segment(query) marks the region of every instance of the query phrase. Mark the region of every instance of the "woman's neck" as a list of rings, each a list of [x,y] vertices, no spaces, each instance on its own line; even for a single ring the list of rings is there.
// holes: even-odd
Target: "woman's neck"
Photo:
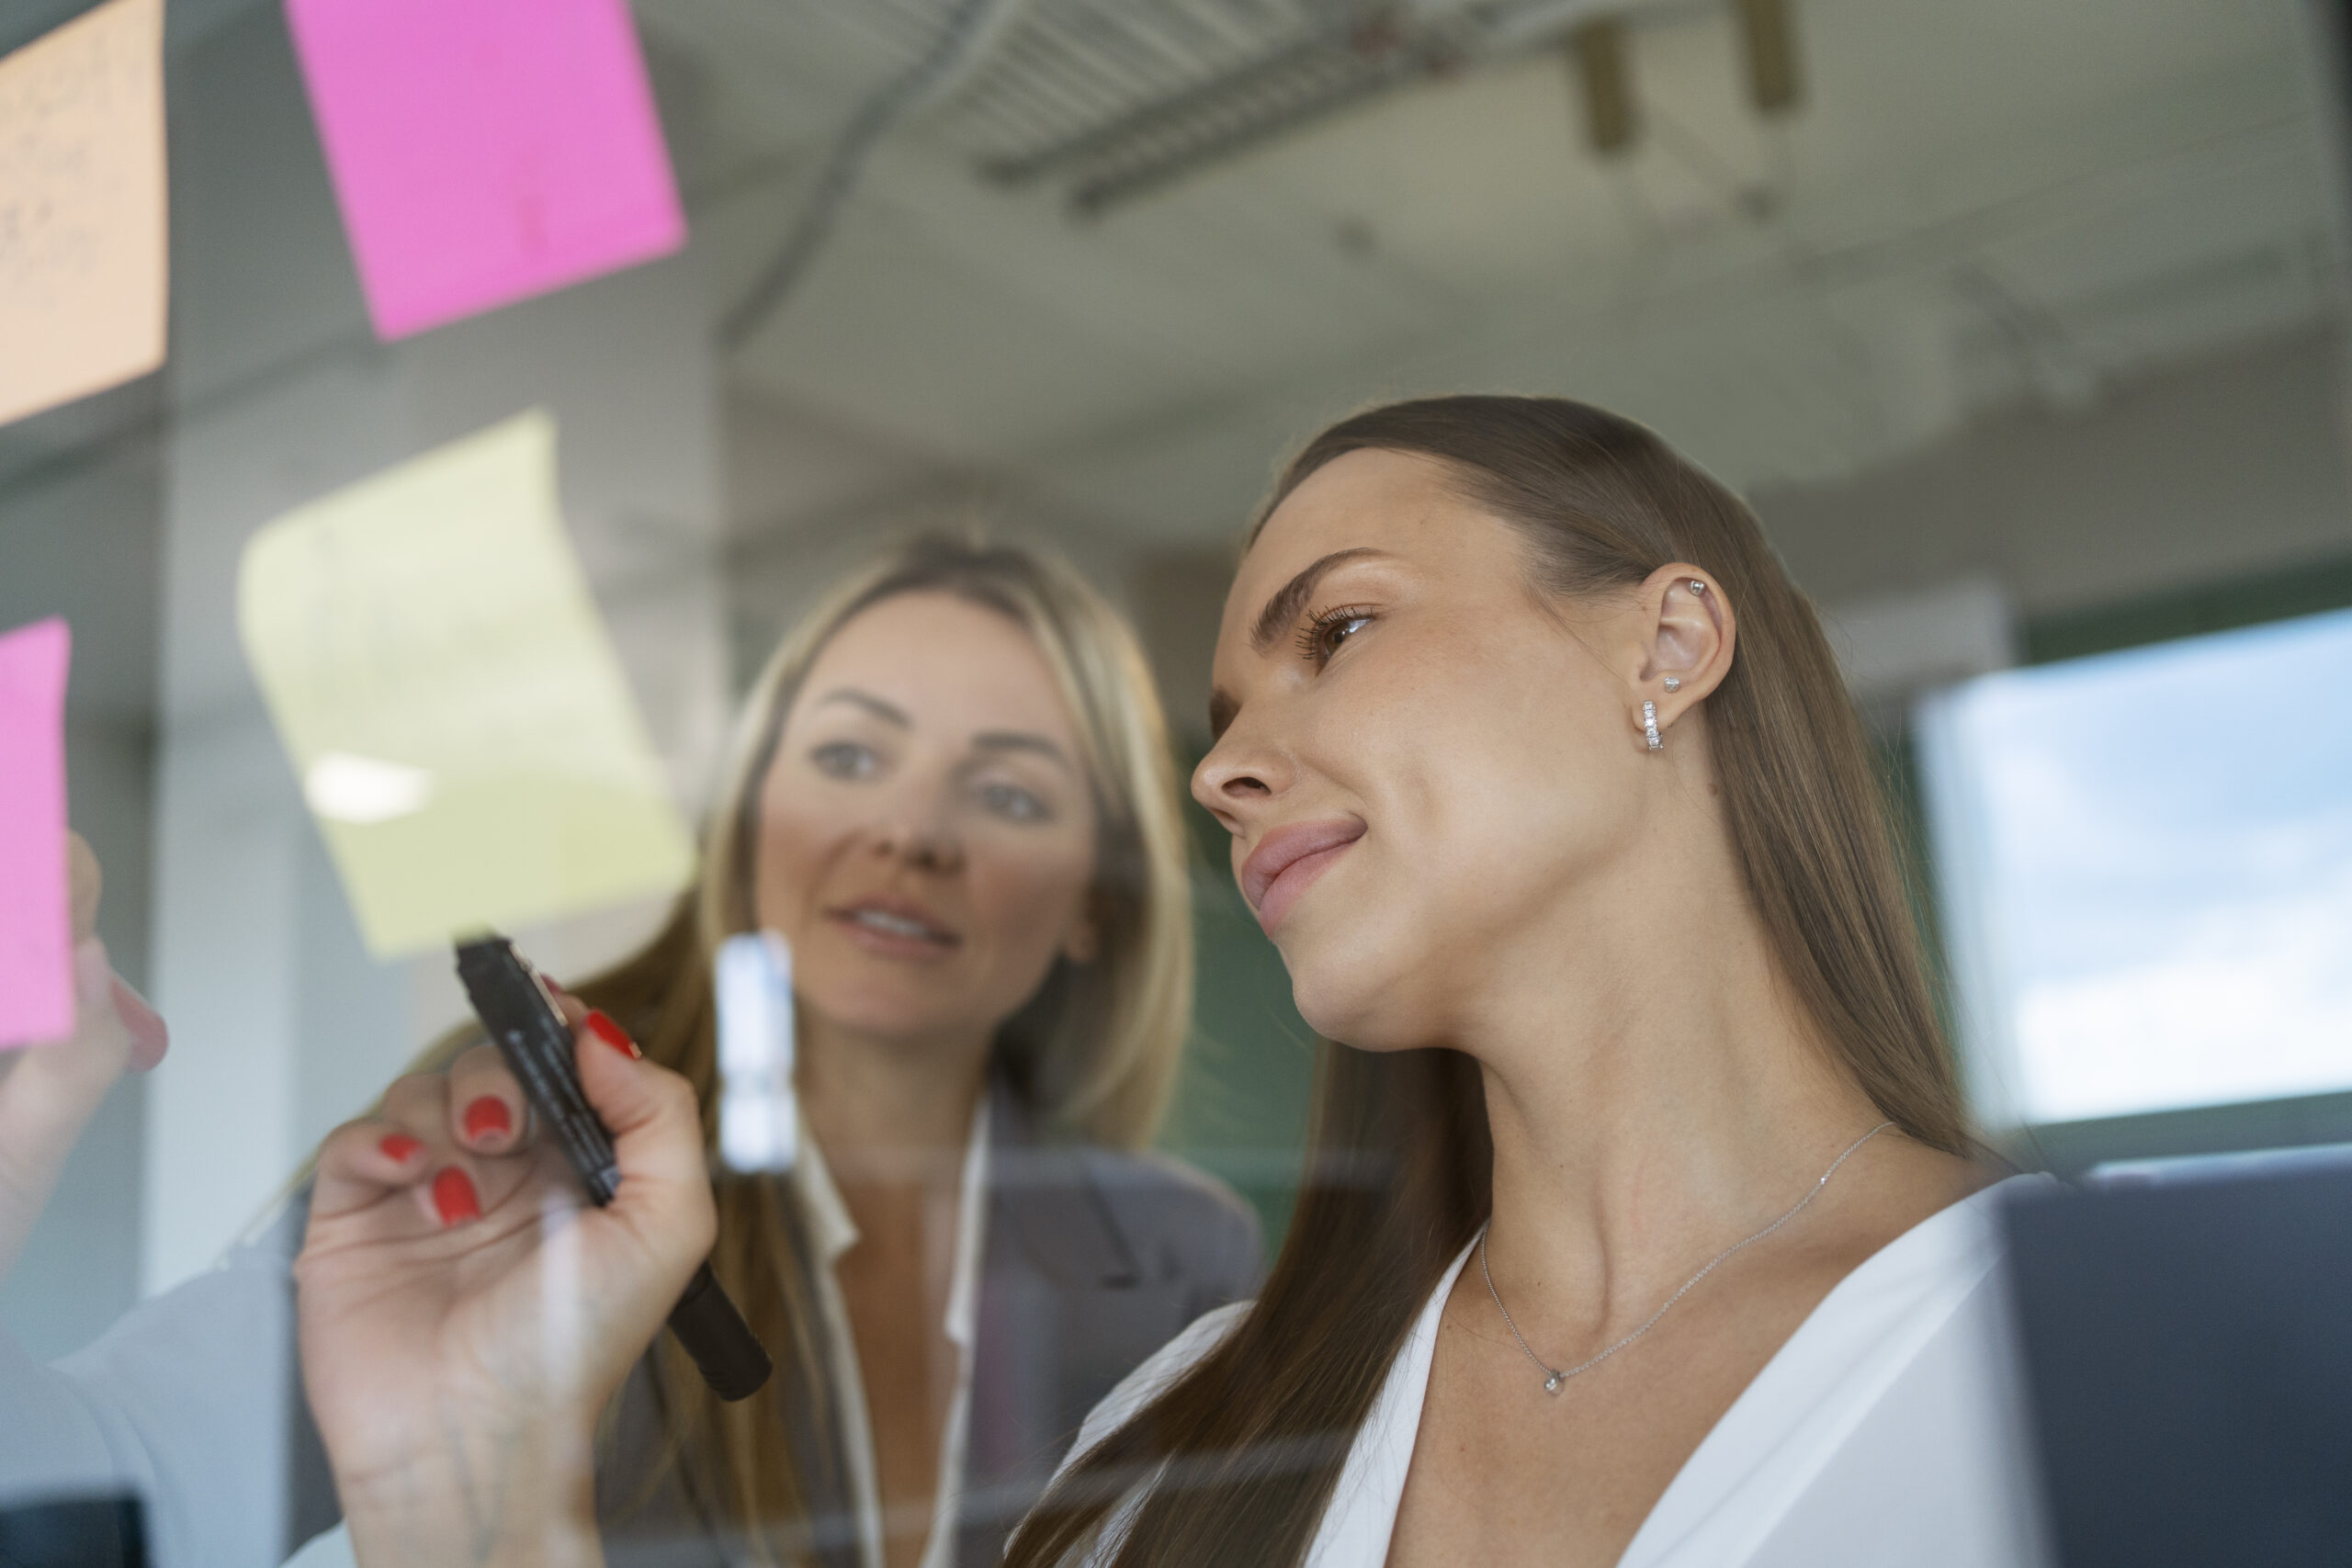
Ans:
[[[966,1144],[985,1080],[990,1041],[985,1034],[970,1039],[910,1041],[865,1036],[803,1011],[796,1083],[809,1127],[822,1147],[828,1165],[843,1183],[895,1183],[952,1176]]]
[[[1661,866],[1651,860],[1602,917],[1567,913],[1572,929],[1548,933],[1544,948],[1572,959],[1515,966],[1457,1043],[1482,1064],[1495,1153],[1492,1259],[1498,1280],[1509,1273],[1566,1313],[1566,1324],[1604,1337],[1645,1318],[1707,1258],[1771,1220],[1804,1195],[1837,1155],[1883,1118],[1814,1036],[1779,976],[1764,931],[1736,887],[1706,887],[1710,868]]]

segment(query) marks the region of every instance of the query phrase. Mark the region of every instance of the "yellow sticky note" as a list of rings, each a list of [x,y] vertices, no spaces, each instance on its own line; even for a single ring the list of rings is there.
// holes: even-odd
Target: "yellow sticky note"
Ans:
[[[0,61],[0,424],[155,369],[165,355],[166,204],[162,50],[163,0],[110,0]]]
[[[683,886],[693,873],[694,852],[558,513],[553,418],[536,410],[311,502],[266,526],[247,544],[241,568],[238,619],[246,654],[334,857],[369,951],[385,958],[447,942],[458,934],[548,919]]]

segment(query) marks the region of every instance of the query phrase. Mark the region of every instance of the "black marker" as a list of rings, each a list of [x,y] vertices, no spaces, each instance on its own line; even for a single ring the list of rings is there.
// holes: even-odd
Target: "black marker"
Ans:
[[[557,1142],[591,1199],[599,1208],[611,1203],[621,1179],[610,1134],[587,1100],[574,1067],[574,1035],[545,982],[503,938],[493,935],[457,945],[457,969],[474,1010],[528,1096],[541,1125]],[[772,1371],[771,1359],[705,1263],[699,1266],[667,1321],[715,1393],[729,1403],[748,1397],[764,1384]]]

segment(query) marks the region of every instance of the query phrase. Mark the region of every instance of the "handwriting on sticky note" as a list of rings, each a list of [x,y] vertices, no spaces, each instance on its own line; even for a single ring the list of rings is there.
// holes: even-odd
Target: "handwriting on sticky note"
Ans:
[[[446,942],[458,934],[554,919],[682,886],[693,873],[693,849],[559,515],[553,419],[535,411],[346,488],[266,525],[248,544],[242,565],[237,614],[247,656],[372,952],[384,958]]]
[[[0,636],[0,1047],[54,1041],[71,1036],[75,1020],[72,971],[72,918],[62,729],[71,640],[66,622],[53,618]]]
[[[161,0],[110,0],[0,61],[0,423],[112,386],[158,367],[165,353],[166,257]]]
[[[287,0],[288,17],[376,333],[387,341],[672,252],[684,242],[685,225],[627,0]]]

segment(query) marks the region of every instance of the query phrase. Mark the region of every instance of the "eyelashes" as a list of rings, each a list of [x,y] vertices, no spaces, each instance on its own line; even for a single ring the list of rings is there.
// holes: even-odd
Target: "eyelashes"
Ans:
[[[1370,606],[1352,604],[1338,606],[1316,613],[1298,630],[1296,641],[1303,655],[1318,665],[1329,660],[1349,635],[1374,617]]]

